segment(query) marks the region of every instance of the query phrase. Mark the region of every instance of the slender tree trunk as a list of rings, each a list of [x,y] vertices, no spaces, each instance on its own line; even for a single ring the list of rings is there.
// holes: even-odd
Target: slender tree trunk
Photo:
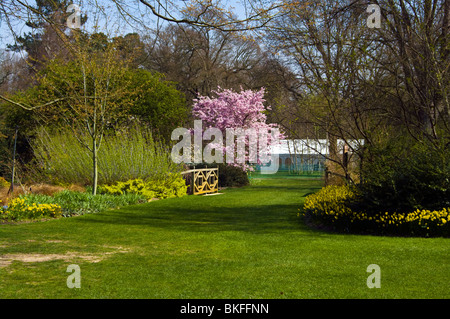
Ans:
[[[8,195],[13,193],[14,189],[15,177],[15,168],[16,148],[17,142],[18,128],[16,125],[16,128],[14,138],[14,145],[13,154],[12,169],[12,173],[10,189],[8,191]]]
[[[336,167],[337,167],[336,163],[341,160],[338,158],[337,141],[337,137],[333,134],[332,134],[330,129],[327,128],[326,136],[328,149],[327,159],[326,162],[328,177],[327,179],[329,183],[333,183],[333,179],[334,179],[332,176],[337,174]]]
[[[97,192],[98,178],[98,159],[97,152],[98,152],[96,140],[94,137],[93,140],[92,156],[93,164],[93,175],[92,194],[95,196]]]
[[[348,146],[349,145],[345,144],[343,150],[343,160],[342,158],[344,172],[345,176],[346,182],[349,182],[350,181],[349,170],[348,171],[349,151]]]

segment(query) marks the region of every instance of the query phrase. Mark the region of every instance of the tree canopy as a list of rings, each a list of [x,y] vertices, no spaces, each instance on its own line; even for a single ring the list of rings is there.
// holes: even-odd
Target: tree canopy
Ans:
[[[83,2],[83,13],[90,17],[80,30],[67,28],[61,21],[66,1],[54,1],[55,7],[39,0],[34,7],[22,1],[9,0],[0,3],[0,14],[5,27],[14,34],[15,49],[39,47],[42,53],[33,56],[40,64],[33,64],[27,55],[23,66],[18,63],[2,63],[0,97],[11,105],[22,106],[24,110],[39,108],[52,109],[73,99],[56,94],[54,88],[41,89],[38,79],[31,76],[39,74],[42,80],[51,80],[53,71],[44,76],[47,61],[57,60],[66,66],[68,79],[77,76],[68,65],[77,52],[77,43],[92,56],[113,43],[118,60],[125,62],[126,71],[119,78],[129,85],[118,84],[118,91],[107,98],[112,98],[127,87],[128,94],[114,102],[127,105],[125,115],[120,107],[108,125],[137,117],[163,136],[169,136],[170,130],[182,123],[183,117],[200,98],[213,96],[215,88],[256,90],[265,86],[266,100],[273,108],[267,111],[267,122],[276,122],[284,128],[289,138],[327,139],[330,153],[325,154],[328,166],[335,166],[333,173],[351,184],[372,179],[379,167],[375,164],[383,153],[400,167],[423,170],[423,162],[410,166],[402,165],[417,153],[423,161],[428,153],[442,159],[439,170],[447,172],[450,137],[450,0],[367,0],[345,1],[319,0],[271,1],[245,0],[235,10],[219,0],[161,1],[132,1],[116,0],[104,1],[105,8],[94,1]],[[337,140],[342,140],[358,160],[357,176],[350,174],[347,161],[343,161]],[[35,16],[35,38],[20,33],[14,21],[26,22]],[[368,20],[372,15],[368,5],[379,7],[379,27],[372,27]],[[391,184],[400,176],[393,173],[382,183]],[[143,83],[155,89],[140,92]],[[404,140],[395,149],[389,141]],[[187,102],[181,107],[183,98],[174,88],[182,92]],[[54,82],[65,91],[73,88]],[[42,92],[52,92],[52,99],[48,99]],[[33,105],[24,103],[31,97],[35,99]],[[56,72],[65,66],[53,66]],[[402,145],[411,145],[404,153]],[[111,35],[111,28],[121,31]],[[418,171],[403,173],[415,176]],[[363,141],[352,145],[351,140]],[[25,84],[16,79],[27,79]]]

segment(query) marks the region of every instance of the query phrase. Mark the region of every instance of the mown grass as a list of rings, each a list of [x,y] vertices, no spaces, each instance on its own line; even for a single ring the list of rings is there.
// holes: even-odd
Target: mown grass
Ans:
[[[249,187],[224,190],[222,195],[210,196],[190,196],[153,202],[99,213],[43,222],[0,226],[0,298],[221,298],[287,298],[291,299],[312,298],[450,298],[448,284],[450,277],[449,252],[449,238],[404,238],[333,234],[310,229],[296,215],[306,195],[321,188],[321,180],[289,179],[267,179],[256,181]],[[65,283],[69,275],[66,271],[69,264],[79,264],[81,271],[81,289],[69,289]],[[378,264],[381,270],[381,288],[368,289],[366,282],[369,275],[366,270],[370,264]],[[36,262],[13,261],[5,266],[7,258],[56,256],[63,258]]]

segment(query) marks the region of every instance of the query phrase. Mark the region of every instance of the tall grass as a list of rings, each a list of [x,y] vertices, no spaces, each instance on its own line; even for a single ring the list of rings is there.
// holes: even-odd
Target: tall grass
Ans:
[[[183,168],[172,161],[169,148],[161,143],[154,140],[149,130],[135,127],[113,132],[105,136],[99,149],[98,156],[99,184],[111,184],[115,182],[139,178],[147,181],[164,179],[168,173],[180,172]],[[65,130],[51,132],[43,128],[38,133],[32,145],[37,162],[33,165],[38,168],[40,178],[55,183],[65,184],[76,183],[87,185],[92,183],[92,163],[91,154],[77,138],[88,139],[88,135],[75,137],[71,131]]]

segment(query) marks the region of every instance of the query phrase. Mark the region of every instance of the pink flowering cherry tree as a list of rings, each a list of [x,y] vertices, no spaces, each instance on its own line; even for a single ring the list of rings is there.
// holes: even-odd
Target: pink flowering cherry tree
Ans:
[[[265,89],[261,88],[259,91],[247,90],[243,90],[236,92],[230,89],[219,88],[213,92],[217,97],[200,96],[194,100],[193,115],[197,120],[201,120],[202,126],[193,128],[195,130],[204,130],[201,136],[205,139],[212,139],[212,136],[207,133],[213,129],[221,132],[222,136],[226,136],[226,145],[223,144],[223,139],[216,140],[217,144],[211,143],[208,146],[217,150],[221,148],[222,152],[226,154],[226,162],[230,165],[241,167],[244,171],[249,171],[253,170],[252,164],[267,164],[270,160],[270,147],[284,137],[277,124],[267,123],[266,111],[270,110],[270,106],[264,106],[265,99],[264,98]]]

